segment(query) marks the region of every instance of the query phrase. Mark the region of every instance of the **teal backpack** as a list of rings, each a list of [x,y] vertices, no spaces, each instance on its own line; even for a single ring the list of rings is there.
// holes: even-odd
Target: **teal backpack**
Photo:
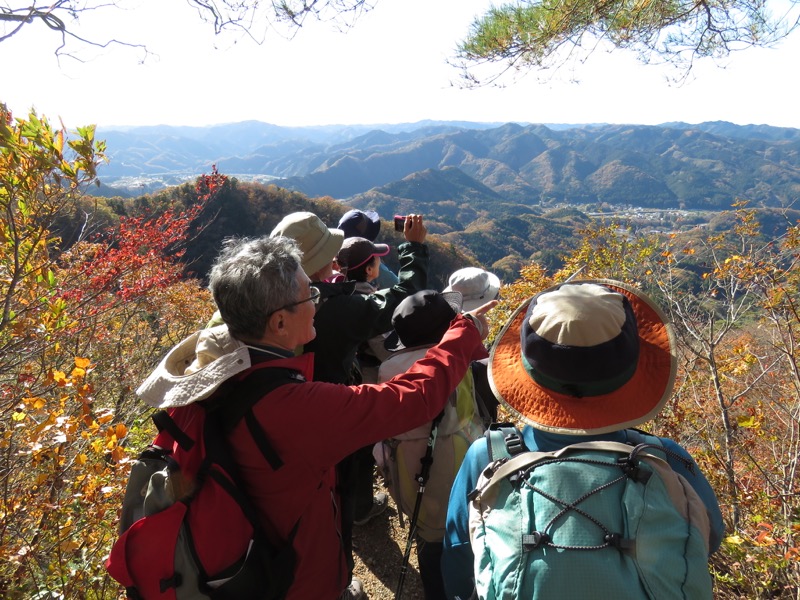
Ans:
[[[699,600],[712,598],[712,583],[707,564],[710,527],[705,505],[686,479],[673,471],[664,457],[670,453],[657,438],[631,429],[627,432],[636,445],[613,442],[589,441],[568,446],[555,452],[531,452],[526,449],[519,432],[509,424],[494,425],[486,433],[491,463],[480,476],[476,489],[470,493],[470,538],[474,554],[477,595],[481,599],[616,599]]]

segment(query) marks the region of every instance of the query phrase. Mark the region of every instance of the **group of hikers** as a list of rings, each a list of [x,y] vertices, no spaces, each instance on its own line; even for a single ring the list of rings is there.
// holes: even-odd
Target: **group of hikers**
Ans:
[[[226,438],[243,485],[268,539],[292,546],[294,562],[286,599],[366,599],[362,583],[353,576],[353,529],[384,511],[388,499],[373,486],[376,463],[399,510],[410,520],[425,600],[481,598],[711,598],[707,559],[720,545],[724,523],[715,494],[689,453],[680,444],[635,429],[658,414],[670,397],[677,369],[673,331],[658,306],[634,287],[612,280],[572,280],[540,292],[517,308],[489,349],[486,314],[496,305],[502,284],[494,274],[473,266],[453,272],[445,289],[432,289],[428,279],[427,230],[422,215],[407,215],[401,223],[404,240],[396,249],[399,268],[393,273],[382,260],[391,249],[378,241],[381,220],[373,211],[349,210],[333,228],[309,211],[286,215],[267,237],[226,240],[208,278],[217,310],[205,329],[172,350],[138,391],[148,405],[182,406],[208,398],[226,382],[244,379],[263,368],[285,369],[295,381],[271,387],[252,406],[252,421],[241,419]],[[496,424],[498,403],[524,428]],[[280,468],[264,458],[262,437],[280,458]],[[610,483],[597,483],[609,469],[623,472]],[[618,456],[599,468],[593,453]],[[579,497],[562,499],[583,486],[597,486]]]

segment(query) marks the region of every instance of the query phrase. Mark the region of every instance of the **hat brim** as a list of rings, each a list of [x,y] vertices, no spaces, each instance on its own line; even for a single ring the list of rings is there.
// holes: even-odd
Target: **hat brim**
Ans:
[[[341,248],[345,238],[344,232],[338,229],[328,229],[330,235],[319,250],[312,257],[303,256],[302,267],[305,273],[310,276],[316,273],[324,267],[332,262]]]
[[[405,348],[405,347],[400,340],[399,336],[396,331],[392,330],[384,340],[384,347],[387,351],[392,352],[396,352],[401,350]]]
[[[540,385],[530,376],[523,363],[521,353],[521,330],[531,298],[518,308],[501,331],[492,347],[489,362],[489,382],[497,397],[514,416],[536,428],[550,432],[577,435],[592,435],[612,432],[644,423],[657,415],[671,395],[677,371],[677,360],[672,329],[661,310],[640,292],[619,282],[610,280],[581,280],[573,283],[593,283],[603,285],[627,297],[636,317],[640,342],[639,359],[635,373],[623,386],[608,394],[582,398],[559,394]],[[561,287],[555,286],[542,293]]]

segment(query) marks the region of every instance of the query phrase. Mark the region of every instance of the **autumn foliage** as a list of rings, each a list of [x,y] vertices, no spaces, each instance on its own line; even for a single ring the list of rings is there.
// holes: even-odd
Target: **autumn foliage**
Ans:
[[[652,432],[675,439],[693,454],[717,493],[727,525],[722,548],[712,559],[716,599],[795,597],[800,585],[800,514],[798,468],[800,453],[800,369],[800,225],[790,224],[779,239],[765,239],[754,212],[739,204],[735,205],[737,224],[730,232],[707,236],[700,230],[689,236],[640,234],[620,223],[598,223],[582,232],[581,245],[568,256],[563,269],[550,277],[535,265],[522,270],[520,280],[502,289],[503,303],[493,314],[494,334],[520,300],[560,282],[580,271],[580,278],[613,278],[639,287],[656,299],[672,321],[678,344],[679,370],[674,396],[658,419],[646,425]]]
[[[139,198],[114,211],[85,195],[105,154],[91,127],[76,130],[72,138],[34,113],[17,120],[0,104],[0,490],[0,598],[118,598],[122,592],[103,570],[103,561],[116,535],[116,521],[130,461],[152,436],[148,413],[136,399],[135,389],[168,348],[207,321],[213,305],[201,282],[185,275],[205,259],[190,245],[201,222],[208,236],[224,219],[245,218],[264,232],[286,211],[283,205],[255,214],[251,204],[227,213],[219,199],[230,199],[233,183],[215,170],[176,194]],[[753,210],[738,204],[734,229],[713,235],[699,229],[688,235],[642,234],[624,223],[597,222],[582,232],[580,244],[563,257],[564,268],[552,274],[534,262],[523,267],[516,282],[502,287],[502,304],[492,312],[492,337],[522,300],[577,273],[580,278],[614,278],[642,288],[658,301],[673,322],[679,349],[679,375],[674,397],[657,420],[647,425],[653,432],[674,438],[694,454],[717,492],[728,527],[721,551],[713,559],[717,599],[795,597],[800,583],[798,476],[800,442],[800,226],[789,222],[780,237],[765,236]],[[66,222],[73,228],[67,245],[55,231]],[[322,210],[341,210],[332,200]]]
[[[72,598],[112,598],[120,594],[117,586],[104,575],[103,559],[115,534],[115,522],[130,456],[150,433],[145,416],[132,391],[167,348],[204,322],[211,313],[209,296],[195,281],[182,280],[179,259],[196,213],[226,178],[215,173],[202,180],[201,201],[188,210],[166,208],[155,214],[121,218],[117,227],[78,240],[65,252],[50,227],[58,218],[74,208],[103,158],[104,144],[94,140],[94,128],[79,129],[74,140],[35,114],[17,120],[0,104],[0,303],[0,490],[0,597],[9,598],[57,597]]]

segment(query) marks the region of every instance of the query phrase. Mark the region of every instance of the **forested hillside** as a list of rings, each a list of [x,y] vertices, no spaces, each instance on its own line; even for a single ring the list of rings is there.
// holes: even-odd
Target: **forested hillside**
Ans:
[[[34,115],[16,121],[0,110],[0,290],[0,489],[0,597],[16,600],[51,597],[113,599],[124,594],[105,572],[102,564],[116,535],[117,518],[132,459],[153,437],[150,414],[133,392],[170,347],[206,323],[214,307],[201,278],[221,239],[229,234],[263,235],[287,212],[308,208],[333,225],[347,206],[330,198],[313,199],[275,186],[244,184],[212,170],[190,184],[131,199],[90,197],[104,151],[92,128],[82,128],[72,137]],[[607,219],[565,207],[543,214],[483,215],[464,226],[456,243],[444,209],[431,218],[433,227],[449,228],[432,236],[432,262],[441,275],[484,252],[505,252],[529,242],[561,268],[546,268],[538,259],[506,253],[497,264],[507,264],[501,305],[491,312],[492,337],[522,300],[582,269],[581,278],[615,278],[648,291],[665,310],[675,329],[679,367],[675,392],[661,416],[646,425],[649,431],[674,438],[693,454],[717,493],[726,523],[726,538],[712,560],[716,600],[795,598],[800,587],[800,472],[800,353],[800,227],[797,213],[736,205],[702,222],[668,232],[632,219]],[[395,234],[384,226],[383,240],[393,244]]]
[[[746,199],[759,206],[789,207],[800,192],[800,130],[716,122],[693,125],[674,123],[657,126],[623,125],[561,126],[506,124],[497,127],[484,124],[409,124],[366,131],[364,127],[284,128],[255,123],[203,128],[139,128],[124,132],[109,132],[110,164],[100,170],[100,178],[113,185],[127,184],[127,190],[146,191],[156,185],[175,184],[209,170],[214,163],[221,171],[247,179],[269,180],[312,197],[327,196],[391,213],[391,206],[417,201],[462,203],[476,199],[482,204],[521,204],[529,207],[562,205],[611,206],[627,205],[658,209],[726,210],[735,199]],[[246,128],[239,140],[235,135]]]

